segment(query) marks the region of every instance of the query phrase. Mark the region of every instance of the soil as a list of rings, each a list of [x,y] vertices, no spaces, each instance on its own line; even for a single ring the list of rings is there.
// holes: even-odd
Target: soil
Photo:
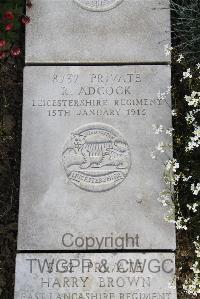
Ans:
[[[22,104],[22,81],[23,59],[22,57],[14,61],[9,59],[7,62],[1,62],[0,67],[0,184],[1,188],[0,197],[0,299],[9,299],[14,298],[13,294],[14,288],[14,277],[15,263],[16,247],[17,229],[19,194],[20,157],[21,137],[21,126]]]

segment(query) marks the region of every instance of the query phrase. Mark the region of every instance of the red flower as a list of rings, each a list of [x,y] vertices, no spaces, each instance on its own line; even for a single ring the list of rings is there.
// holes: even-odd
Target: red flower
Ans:
[[[18,47],[14,47],[16,48],[12,48],[10,52],[13,57],[19,56],[21,53],[21,49]]]
[[[0,59],[3,59],[5,56],[5,52],[2,52],[1,50],[0,55]]]
[[[23,16],[21,20],[24,25],[27,25],[30,21],[30,17],[26,16]]]
[[[13,25],[14,24],[10,23],[6,25],[5,28],[6,31],[10,31],[13,27]]]
[[[14,19],[14,13],[13,15],[12,11],[6,11],[4,14],[3,18],[5,19],[12,20]]]
[[[2,39],[0,39],[0,48],[4,47],[6,45],[6,41]]]

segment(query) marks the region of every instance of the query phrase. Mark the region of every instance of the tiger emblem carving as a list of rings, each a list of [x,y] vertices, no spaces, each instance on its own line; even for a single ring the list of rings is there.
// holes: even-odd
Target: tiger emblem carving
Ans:
[[[76,180],[85,180],[84,187],[86,184],[88,189],[88,180],[92,182],[99,180],[98,190],[101,189],[101,185],[105,178],[109,181],[107,184],[111,184],[110,182],[114,181],[118,183],[125,178],[129,170],[131,163],[130,151],[128,144],[121,135],[120,133],[113,128],[107,125],[99,123],[94,123],[79,128],[73,131],[70,135],[64,147],[62,158],[64,168],[68,177],[72,179],[73,176],[73,182],[79,185]],[[94,190],[94,183],[93,188]]]
[[[74,146],[73,148],[74,152],[83,156],[84,160],[80,167],[85,169],[89,167],[98,168],[108,165],[114,165],[120,168],[126,168],[128,165],[126,160],[128,159],[127,153],[128,149],[128,145],[118,138],[113,139],[115,140],[104,142],[87,142],[86,138],[85,136],[72,134],[71,139]]]

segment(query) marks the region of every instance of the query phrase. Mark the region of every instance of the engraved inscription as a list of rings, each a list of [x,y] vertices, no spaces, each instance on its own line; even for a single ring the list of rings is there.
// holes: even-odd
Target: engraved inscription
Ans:
[[[92,11],[106,11],[114,8],[118,5],[124,1],[125,0],[73,0],[78,4],[84,9]]]
[[[85,190],[90,191],[99,192],[109,190],[116,186],[124,180],[128,173],[131,165],[131,160],[129,147],[127,143],[118,131],[117,131],[112,127],[106,124],[98,123],[92,123],[81,127],[72,132],[65,144],[62,156],[63,165],[67,176],[71,182],[72,182],[77,186]]]
[[[173,299],[177,298],[176,294],[174,255],[169,253],[126,253],[126,255],[121,253],[79,253],[51,254],[49,253],[45,254],[21,254],[17,256],[16,278],[15,291],[15,299]]]
[[[53,118],[63,117],[66,118],[83,118],[96,117],[97,121],[102,121],[102,117],[110,118],[111,119],[123,117],[134,118],[145,120],[149,119],[153,113],[157,113],[166,103],[166,99],[160,96],[163,93],[157,91],[149,94],[148,89],[144,88],[146,85],[146,77],[143,72],[139,72],[137,68],[132,70],[132,72],[92,72],[85,72],[84,77],[76,72],[69,73],[53,72],[51,76],[52,89],[56,92],[46,96],[37,97],[32,99],[32,106],[35,111],[40,111]]]

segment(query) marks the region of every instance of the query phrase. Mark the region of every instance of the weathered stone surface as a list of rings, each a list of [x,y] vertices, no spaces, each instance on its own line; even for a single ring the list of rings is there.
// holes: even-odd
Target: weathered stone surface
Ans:
[[[166,135],[155,135],[152,129],[152,124],[162,124],[165,130],[171,126],[170,94],[164,99],[158,98],[158,92],[164,92],[170,84],[170,66],[72,66],[25,67],[24,80],[23,128],[20,205],[18,245],[18,250],[101,249],[117,249],[121,248],[132,249],[175,249],[175,236],[174,225],[166,222],[163,217],[168,213],[157,200],[159,193],[164,188],[163,175],[163,166],[161,161],[152,160],[150,153],[160,141],[165,141]]]
[[[31,9],[28,9],[27,13],[31,18],[31,22],[26,29],[26,63],[107,63],[118,62],[123,63],[144,62],[166,62],[171,58],[164,55],[164,44],[170,44],[170,19],[169,0],[106,0],[102,1],[86,0],[32,0],[33,5]]]
[[[80,299],[84,298],[91,299],[142,299],[146,298],[151,299],[176,299],[175,280],[174,275],[175,271],[174,254],[166,253],[122,253],[112,254],[108,253],[62,254],[47,254],[18,254],[16,264],[15,299],[28,299],[32,298],[43,299]]]

